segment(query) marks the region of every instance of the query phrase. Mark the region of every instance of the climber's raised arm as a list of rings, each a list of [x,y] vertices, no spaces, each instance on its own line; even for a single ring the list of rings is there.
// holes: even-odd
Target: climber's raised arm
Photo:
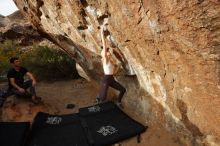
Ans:
[[[107,55],[106,41],[105,43],[104,32],[104,26],[102,26],[101,29],[101,36],[103,49],[103,54],[102,54],[105,59]]]

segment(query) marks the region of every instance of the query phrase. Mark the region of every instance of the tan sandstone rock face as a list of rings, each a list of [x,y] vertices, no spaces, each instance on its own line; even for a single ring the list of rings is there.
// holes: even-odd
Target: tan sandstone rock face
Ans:
[[[136,75],[138,80],[139,87],[131,85],[120,77],[119,80],[123,82],[127,86],[129,91],[123,101],[132,107],[134,110],[140,112],[149,121],[160,119],[168,128],[171,128],[180,125],[195,137],[220,137],[220,49],[220,4],[219,0],[144,0],[47,0],[15,0],[17,5],[29,19],[41,34],[57,44],[73,57],[91,79],[99,80],[102,73],[100,54],[101,48],[101,42],[99,26],[104,22],[108,22],[106,34],[108,35],[108,40],[113,47],[114,53],[122,70],[119,75]],[[141,97],[130,96],[134,93],[137,87],[141,93]]]
[[[34,29],[33,28],[32,24],[26,19],[20,11],[17,11],[12,14],[8,16],[1,16],[0,14],[0,41],[2,42],[6,40],[17,40],[18,43],[22,46],[32,45],[34,41],[35,42],[39,42],[43,40],[42,38],[36,30]]]

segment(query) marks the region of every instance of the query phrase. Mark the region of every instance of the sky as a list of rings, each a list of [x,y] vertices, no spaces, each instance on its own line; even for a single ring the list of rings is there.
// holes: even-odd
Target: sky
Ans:
[[[4,16],[10,15],[11,14],[17,10],[18,10],[18,9],[14,3],[13,0],[0,0],[0,14]]]

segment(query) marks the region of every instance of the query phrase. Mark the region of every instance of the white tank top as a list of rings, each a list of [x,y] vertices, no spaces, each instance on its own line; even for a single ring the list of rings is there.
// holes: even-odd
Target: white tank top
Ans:
[[[103,63],[103,67],[105,75],[113,75],[113,71],[114,73],[113,68],[113,64],[109,61],[108,63],[104,64]]]

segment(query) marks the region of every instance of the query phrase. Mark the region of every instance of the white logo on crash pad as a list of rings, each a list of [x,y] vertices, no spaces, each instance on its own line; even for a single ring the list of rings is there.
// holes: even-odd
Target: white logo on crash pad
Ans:
[[[88,110],[90,112],[99,112],[101,108],[98,106],[91,106],[93,107],[89,107]]]
[[[115,127],[111,126],[102,126],[97,132],[103,135],[104,136],[112,135],[113,134],[117,132],[118,131]]]
[[[48,117],[46,123],[49,124],[60,124],[62,120],[62,118],[60,117]]]

